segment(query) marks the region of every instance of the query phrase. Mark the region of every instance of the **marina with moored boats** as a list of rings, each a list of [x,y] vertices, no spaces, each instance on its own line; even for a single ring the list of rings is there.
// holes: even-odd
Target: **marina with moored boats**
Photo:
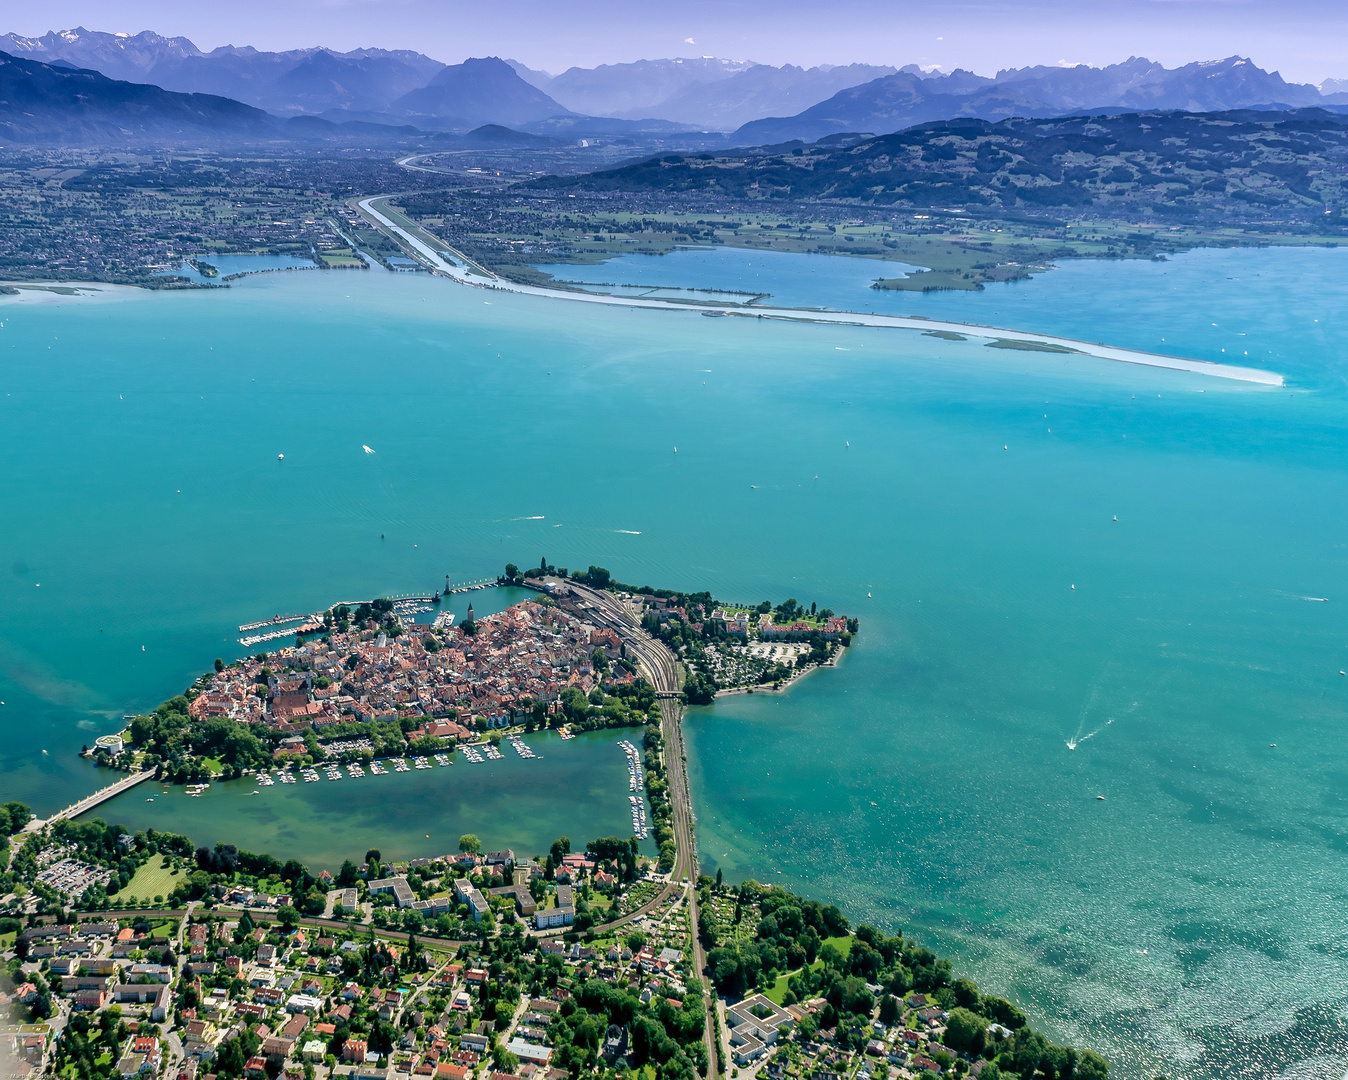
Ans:
[[[369,774],[375,776],[451,767],[455,750],[421,756],[407,756],[347,761],[327,761],[317,765],[298,765],[261,770],[252,775],[258,787],[252,794],[261,794],[262,790],[279,784],[314,783],[324,779],[330,782],[364,779]],[[644,790],[644,775],[640,749],[627,738],[617,742],[627,758],[629,791],[628,796],[633,836],[645,840],[650,834]],[[458,749],[467,763],[476,764],[504,760],[505,756],[493,741],[459,745]],[[522,760],[542,760],[542,756],[530,747],[521,734],[506,736],[510,746]],[[366,740],[339,740],[324,747],[329,753],[344,754],[370,749]],[[208,782],[188,786],[187,795],[200,798],[210,787]]]

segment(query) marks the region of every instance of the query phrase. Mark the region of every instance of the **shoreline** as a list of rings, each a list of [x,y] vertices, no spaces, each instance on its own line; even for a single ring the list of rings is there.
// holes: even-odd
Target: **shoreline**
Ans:
[[[129,299],[133,295],[148,295],[156,291],[140,286],[106,282],[67,281],[5,281],[0,278],[0,284],[17,292],[0,294],[0,304],[57,303],[73,300],[98,300],[105,301]]]
[[[431,266],[432,272],[470,286],[527,295],[632,308],[687,312],[727,317],[768,318],[780,321],[956,333],[968,337],[1019,342],[1029,346],[1026,350],[1065,355],[1077,355],[1156,368],[1182,371],[1277,388],[1285,387],[1284,376],[1266,370],[1177,358],[1067,338],[989,326],[924,318],[787,308],[722,308],[712,305],[575,292],[514,283],[490,273],[447,245],[440,249],[478,272],[456,266],[433,248],[375,208],[374,203],[393,196],[371,196],[357,201],[356,206],[383,228],[393,233]],[[1035,345],[1050,346],[1036,351]]]
[[[722,697],[764,694],[782,694],[812,673],[822,669],[835,668],[851,646],[840,645],[829,660],[795,672],[785,681],[778,685],[766,684],[750,687],[734,687],[717,690],[713,696],[713,701]]]
[[[1161,355],[1075,339],[979,324],[932,319],[921,316],[896,316],[812,309],[761,307],[720,307],[714,304],[615,296],[518,284],[497,276],[446,245],[441,249],[462,261],[469,270],[450,263],[437,251],[374,208],[373,203],[392,196],[375,196],[359,200],[355,205],[380,227],[397,235],[435,274],[472,287],[546,298],[621,307],[835,326],[914,330],[924,333],[956,334],[988,344],[996,342],[1020,343],[1023,351],[1070,357],[1078,356],[1201,375],[1273,388],[1285,388],[1285,377],[1273,371]],[[133,292],[144,295],[156,291],[139,286],[99,282],[0,282],[18,290],[20,295],[0,295],[0,304],[56,303],[74,300],[124,300]],[[231,279],[273,272],[259,269],[231,275]]]

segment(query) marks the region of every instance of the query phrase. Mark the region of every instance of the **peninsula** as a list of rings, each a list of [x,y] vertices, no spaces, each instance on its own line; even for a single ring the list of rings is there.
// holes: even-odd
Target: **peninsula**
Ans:
[[[825,662],[858,631],[857,621],[793,601],[749,606],[718,603],[708,594],[623,586],[600,566],[570,574],[543,561],[526,573],[510,563],[499,583],[532,587],[537,597],[456,625],[432,597],[337,605],[303,622],[294,644],[216,670],[91,752],[99,762],[169,781],[253,771],[259,783],[294,782],[320,761],[331,771],[408,767],[405,759],[490,754],[502,730],[525,757],[524,733],[546,727],[642,726],[641,749],[626,739],[635,803],[648,794],[658,856],[642,857],[636,810],[633,837],[595,837],[580,850],[560,836],[545,854],[487,851],[477,835],[460,836],[457,852],[388,863],[376,846],[333,872],[151,829],[131,834],[100,819],[37,821],[17,802],[0,807],[0,832],[19,837],[4,874],[0,919],[13,1010],[31,1024],[15,1048],[32,1068],[81,1080],[142,1076],[381,1080],[410,1076],[473,1080],[576,1080],[584,1076],[678,1080],[761,1073],[776,1078],[888,1075],[929,1080],[947,1071],[986,1079],[1104,1080],[1109,1065],[1095,1052],[1052,1044],[1011,1000],[987,994],[913,939],[850,923],[838,907],[749,880],[733,885],[699,872],[681,726],[683,704],[725,683],[779,681],[792,667]],[[750,652],[755,647],[796,647],[789,657]]]

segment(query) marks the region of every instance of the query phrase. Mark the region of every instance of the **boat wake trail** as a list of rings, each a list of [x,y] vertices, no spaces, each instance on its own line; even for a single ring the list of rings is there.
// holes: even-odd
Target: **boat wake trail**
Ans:
[[[1079,726],[1077,734],[1067,741],[1067,746],[1069,750],[1074,750],[1081,744],[1099,734],[1103,728],[1099,728],[1083,735]],[[1114,718],[1109,718],[1103,727],[1109,727],[1114,722]]]
[[[1329,602],[1329,598],[1325,597],[1295,594],[1279,590],[1273,590],[1276,595],[1291,599],[1299,599],[1303,601],[1325,603]]]
[[[1065,741],[1068,751],[1074,751],[1083,743],[1099,734],[1115,722],[1116,717],[1108,717],[1104,723],[1090,731],[1086,731],[1088,719],[1095,706],[1099,694],[1100,686],[1108,674],[1108,667],[1093,682],[1086,701],[1082,707],[1076,732]],[[1139,703],[1134,701],[1125,712],[1125,716],[1130,714],[1137,708]]]

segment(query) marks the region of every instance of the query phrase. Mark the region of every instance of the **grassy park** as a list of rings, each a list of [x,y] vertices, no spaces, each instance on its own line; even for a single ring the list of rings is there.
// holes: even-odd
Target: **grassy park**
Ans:
[[[165,866],[163,855],[155,854],[139,867],[129,883],[117,896],[120,902],[128,902],[135,900],[145,903],[153,902],[156,896],[168,897],[182,880],[182,872]]]

